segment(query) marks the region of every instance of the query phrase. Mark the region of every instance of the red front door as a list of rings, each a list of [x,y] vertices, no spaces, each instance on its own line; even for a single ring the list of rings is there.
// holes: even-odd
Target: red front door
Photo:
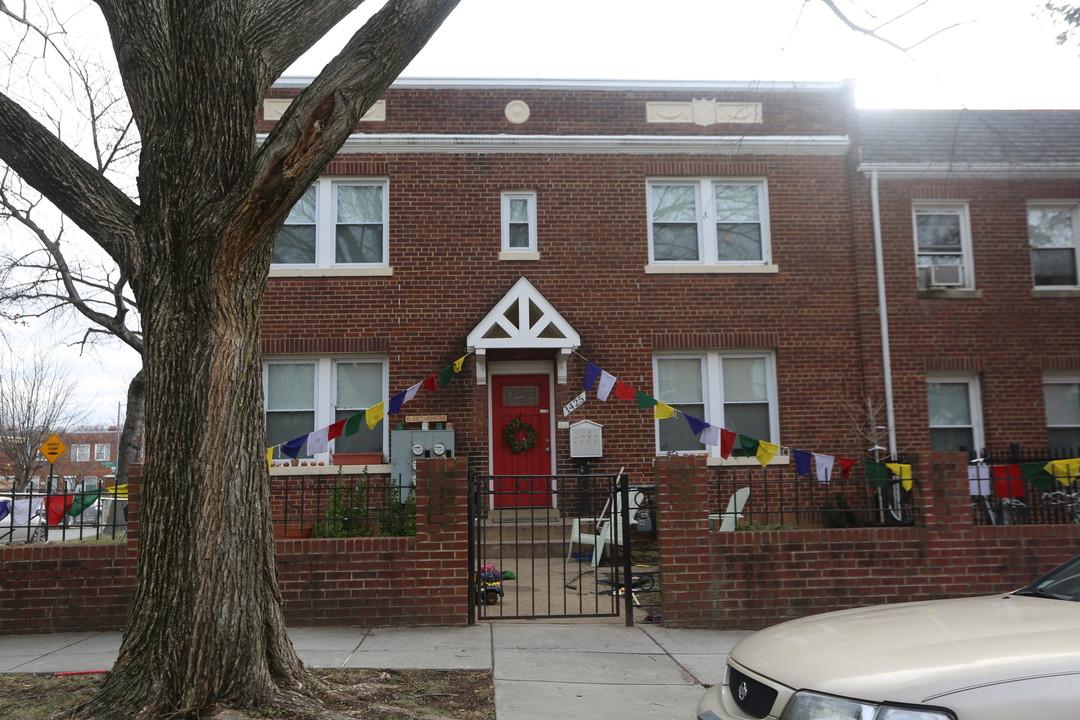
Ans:
[[[493,474],[499,476],[525,476],[501,478],[495,495],[496,508],[519,507],[551,507],[552,500],[548,476],[552,473],[550,391],[548,375],[495,375],[491,377],[492,389],[492,406],[491,451],[493,463]]]

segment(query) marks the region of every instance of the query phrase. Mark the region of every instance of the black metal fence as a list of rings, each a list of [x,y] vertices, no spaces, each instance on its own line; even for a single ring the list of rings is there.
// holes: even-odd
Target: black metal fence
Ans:
[[[1048,466],[1053,461],[1080,458],[1080,448],[1059,447],[1049,448],[1028,447],[1012,444],[1004,447],[985,448],[973,456],[969,469],[972,503],[972,518],[975,525],[1059,524],[1080,523],[1080,481],[1077,477],[1080,468],[1066,463]]]
[[[888,472],[882,477],[867,477],[866,465],[856,461],[845,473],[840,465],[835,465],[828,482],[821,481],[815,473],[810,476],[799,475],[794,465],[746,466],[723,466],[717,469],[716,490],[710,501],[709,519],[712,530],[731,530],[834,528],[909,525],[914,522],[911,496],[901,479]],[[894,462],[913,466],[918,459],[906,455]]]
[[[271,505],[275,534],[282,538],[408,536],[416,535],[416,504],[414,488],[393,483],[388,476],[361,474],[355,475],[273,477],[271,488]]]
[[[25,492],[13,492],[0,496],[0,545],[84,541],[115,541],[125,537],[127,530],[127,495],[101,489],[62,493],[37,491],[32,487]]]

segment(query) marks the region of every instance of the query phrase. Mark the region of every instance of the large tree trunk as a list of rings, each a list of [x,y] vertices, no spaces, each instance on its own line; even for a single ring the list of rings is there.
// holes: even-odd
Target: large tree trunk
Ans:
[[[193,718],[212,705],[255,706],[314,694],[316,682],[306,674],[286,635],[276,577],[262,408],[259,314],[274,239],[286,216],[369,109],[457,4],[458,0],[388,0],[294,102],[260,147],[255,140],[257,112],[266,89],[287,67],[361,0],[205,0],[96,0],[106,18],[141,139],[138,207],[0,91],[0,157],[93,237],[131,279],[144,330],[143,359],[146,383],[146,458],[141,496],[139,553],[131,611],[119,658],[99,694],[78,710],[75,717],[119,719]]]
[[[130,618],[118,662],[87,710],[95,718],[153,718],[218,703],[248,708],[264,704],[290,690],[302,690],[309,681],[285,633],[274,562],[275,548],[269,508],[269,483],[261,415],[251,411],[261,405],[261,369],[257,314],[266,279],[264,267],[254,262],[241,267],[223,254],[196,261],[163,257],[140,287],[138,300],[146,334],[144,364],[147,380],[147,455],[142,492],[137,579]],[[200,239],[175,237],[157,246],[196,247]],[[190,272],[192,283],[185,285],[169,278],[175,272]]]

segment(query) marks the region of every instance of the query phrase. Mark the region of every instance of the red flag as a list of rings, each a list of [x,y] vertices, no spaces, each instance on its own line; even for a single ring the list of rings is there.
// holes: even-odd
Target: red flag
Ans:
[[[721,442],[720,447],[720,456],[726,459],[730,456],[734,446],[734,444],[738,436],[737,433],[732,432],[725,429],[721,428],[720,433]]]
[[[437,391],[437,381],[438,377],[437,374],[433,374],[424,380],[422,384],[425,389],[431,392]]]
[[[1018,498],[1024,496],[1023,475],[1019,464],[1007,464],[990,466],[991,474],[995,482],[995,496],[999,498]]]
[[[616,398],[628,400],[635,400],[637,393],[636,389],[620,380],[617,380],[614,392]]]
[[[840,466],[841,472],[841,477],[847,480],[850,476],[851,469],[857,460],[851,459],[835,457],[835,463]]]
[[[328,429],[328,441],[336,438],[342,436],[347,419],[343,419],[330,425]]]
[[[46,498],[47,519],[48,525],[53,526],[58,525],[61,521],[63,517],[72,506],[74,499],[74,495],[53,495]]]

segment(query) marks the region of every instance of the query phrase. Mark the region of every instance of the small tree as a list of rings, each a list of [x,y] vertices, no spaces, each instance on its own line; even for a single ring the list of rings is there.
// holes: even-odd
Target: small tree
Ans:
[[[13,476],[16,490],[26,490],[34,476],[49,463],[37,450],[52,433],[60,433],[85,418],[85,413],[72,405],[76,383],[70,379],[65,369],[43,356],[26,362],[12,356],[0,369],[0,452],[6,459]]]

